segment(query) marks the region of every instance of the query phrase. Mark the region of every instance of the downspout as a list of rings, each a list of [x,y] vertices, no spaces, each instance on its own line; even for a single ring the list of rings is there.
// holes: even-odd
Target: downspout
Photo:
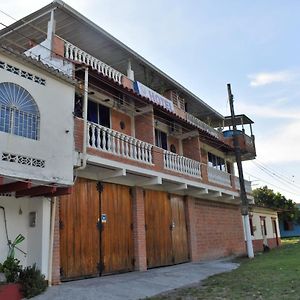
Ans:
[[[56,197],[53,197],[53,199],[51,202],[51,219],[50,232],[50,236],[49,255],[48,274],[48,286],[51,286],[52,284],[52,273],[53,255],[54,237],[55,224],[56,206]]]
[[[79,170],[85,169],[87,162],[87,119],[88,99],[88,67],[86,67],[85,70],[84,90],[83,109],[83,140],[82,153],[81,166],[76,169]]]

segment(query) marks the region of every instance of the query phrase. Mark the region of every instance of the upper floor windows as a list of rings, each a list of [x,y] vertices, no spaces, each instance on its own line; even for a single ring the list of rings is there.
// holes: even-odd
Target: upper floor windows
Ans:
[[[216,168],[222,171],[226,171],[225,161],[224,159],[209,152],[208,153],[208,165],[212,167]]]
[[[95,102],[89,100],[88,103],[87,120],[94,123],[110,128],[110,109],[107,107]]]
[[[32,139],[38,140],[39,136],[40,116],[38,108],[33,98],[29,93],[29,92],[22,87],[16,84],[9,82],[0,83],[0,131]]]
[[[167,134],[164,132],[160,130],[156,129],[155,130],[155,142],[156,146],[162,148],[166,150],[168,149],[167,140]]]

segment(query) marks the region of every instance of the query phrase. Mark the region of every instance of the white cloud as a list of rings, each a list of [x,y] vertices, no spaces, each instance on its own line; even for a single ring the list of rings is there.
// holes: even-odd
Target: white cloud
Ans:
[[[266,136],[266,135],[259,137],[256,142],[257,152],[258,158],[262,161],[266,163],[271,162],[277,163],[282,162],[300,162],[300,120],[295,121],[279,127],[270,135]]]
[[[248,75],[248,77],[251,81],[250,82],[250,86],[256,87],[258,86],[262,86],[274,83],[278,83],[291,81],[295,76],[295,74],[293,71],[285,70],[286,71],[270,72],[264,72]]]
[[[236,104],[237,110],[242,112],[246,112],[247,115],[260,116],[266,118],[277,118],[284,119],[284,118],[292,120],[293,119],[299,120],[300,118],[300,108],[293,107],[293,108],[286,108],[279,107],[281,108],[276,108],[271,106],[255,105],[248,104],[244,102],[237,102]]]

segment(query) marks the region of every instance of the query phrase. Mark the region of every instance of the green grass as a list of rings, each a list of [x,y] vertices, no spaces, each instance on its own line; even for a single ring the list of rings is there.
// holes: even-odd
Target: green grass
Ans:
[[[250,260],[247,258],[239,259],[240,267],[235,270],[210,277],[197,286],[188,288],[179,289],[165,295],[149,298],[153,300],[163,300],[170,299],[174,300],[185,299],[201,299],[205,300],[214,299],[241,299],[245,300],[250,299],[300,299],[300,245],[299,238],[293,238],[291,239],[284,239],[282,242],[283,246],[278,249],[274,249],[267,253],[263,254],[258,254],[254,259]]]

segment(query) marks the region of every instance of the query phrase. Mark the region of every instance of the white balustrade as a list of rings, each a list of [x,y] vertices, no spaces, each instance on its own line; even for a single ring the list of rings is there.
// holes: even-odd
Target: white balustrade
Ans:
[[[208,166],[207,168],[208,174],[208,179],[209,181],[214,183],[221,184],[221,185],[231,187],[231,183],[230,174],[226,172],[220,170],[216,168]]]
[[[247,193],[251,194],[252,192],[251,181],[244,180],[246,193]],[[235,186],[237,190],[240,190],[240,186],[239,177],[235,177]]]
[[[164,150],[163,154],[164,158],[164,168],[192,176],[201,177],[201,175],[200,162],[184,157],[168,151]]]
[[[223,134],[208,125],[196,117],[189,113],[186,113],[186,118],[187,122],[194,125],[198,128],[207,132],[218,139],[223,140]]]
[[[112,79],[120,84],[122,83],[122,78],[123,74],[106,64],[100,60],[94,57],[70,43],[66,41],[64,41],[65,57],[68,59],[82,63],[90,66],[95,70],[97,70],[99,74],[100,73]]]
[[[135,138],[113,130],[111,129],[94,123],[88,122],[88,128],[87,126],[88,134],[87,133],[88,140],[87,142],[90,147],[98,149],[102,151],[110,153],[117,156],[122,157],[149,164],[152,164],[152,152],[153,146],[145,142],[139,140]]]

